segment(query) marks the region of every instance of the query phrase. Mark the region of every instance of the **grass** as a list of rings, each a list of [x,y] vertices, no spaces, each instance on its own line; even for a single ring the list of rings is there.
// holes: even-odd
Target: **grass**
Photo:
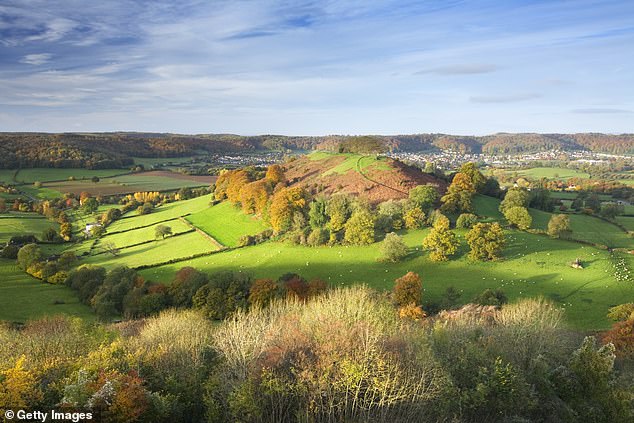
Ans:
[[[60,225],[34,213],[11,213],[9,214],[0,214],[0,242],[7,242],[13,235],[23,235],[32,234],[39,238],[40,238],[43,231],[53,226],[57,231]]]
[[[119,175],[130,172],[126,169],[101,169],[97,170],[79,169],[36,168],[31,168],[27,169],[20,169],[16,174],[16,170],[6,169],[0,170],[0,181],[7,183],[33,183],[37,181],[42,182],[57,181],[68,180],[71,176],[78,180],[85,179],[90,179],[94,176],[101,178],[110,177],[115,175]]]
[[[108,231],[112,232],[136,228],[157,223],[161,221],[174,219],[185,215],[189,213],[195,213],[207,209],[212,195],[206,195],[189,200],[170,203],[162,206],[156,209],[151,213],[146,215],[137,216],[135,211],[127,217],[116,221],[108,227]]]
[[[228,202],[223,202],[207,209],[200,211],[189,216],[187,218],[191,223],[204,231],[222,244],[228,247],[236,247],[240,238],[244,235],[254,235],[264,230],[268,227],[263,221],[244,214],[237,208]]]
[[[612,275],[613,269],[608,252],[574,243],[516,231],[508,232],[508,244],[503,262],[473,263],[466,256],[467,248],[464,242],[457,258],[445,263],[431,262],[420,246],[428,230],[407,232],[403,237],[412,252],[403,263],[389,264],[378,262],[378,244],[367,246],[344,246],[312,248],[272,242],[141,271],[147,279],[169,282],[176,271],[185,266],[191,266],[206,272],[229,270],[252,273],[256,278],[269,277],[276,278],[287,272],[296,272],[307,278],[321,278],[335,287],[363,283],[380,290],[392,289],[394,279],[410,271],[418,272],[423,280],[425,300],[439,300],[446,287],[453,286],[463,294],[460,301],[467,302],[486,288],[501,288],[511,300],[544,295],[566,308],[566,317],[571,326],[583,329],[597,329],[609,327],[609,323],[605,317],[608,308],[634,295],[634,284],[630,282],[617,282]],[[582,270],[571,268],[569,264],[579,257],[588,267]]]
[[[135,267],[154,264],[202,253],[216,251],[217,247],[208,239],[202,235],[196,232],[186,234],[175,237],[169,237],[163,240],[158,240],[154,242],[133,247],[122,249],[119,255],[113,256],[108,253],[90,256],[81,260],[81,263],[95,264],[110,269],[114,267],[121,266]]]
[[[174,178],[167,176],[146,175],[142,174],[126,175],[116,178],[117,183],[118,183],[124,187],[127,192],[138,191],[164,191],[177,190],[184,187],[193,187],[206,186],[209,184],[189,180]]]
[[[0,279],[0,299],[2,299],[0,309],[0,320],[21,322],[46,316],[61,314],[93,320],[93,315],[88,307],[80,303],[74,292],[65,286],[47,284],[31,277],[19,270],[13,260],[0,259],[0,271],[2,275]]]
[[[535,167],[537,168],[525,169],[509,170],[506,172],[512,174],[517,173],[521,177],[529,177],[533,179],[538,179],[543,178],[564,180],[576,177],[586,179],[590,177],[589,173],[582,172],[575,169],[548,167]]]
[[[196,157],[194,155],[190,157],[164,158],[151,158],[133,157],[135,164],[139,164],[143,165],[146,169],[156,165],[168,166],[171,165],[176,165],[189,162]]]
[[[628,229],[628,231],[634,231],[634,217],[632,216],[618,216],[616,219],[618,223],[619,223]],[[632,242],[634,243],[634,239]]]
[[[119,248],[155,239],[155,229],[159,224],[158,224],[152,226],[110,235],[106,234],[104,237],[100,238],[100,243],[111,242],[117,247]],[[191,230],[190,226],[178,219],[175,219],[161,224],[168,226],[172,229],[173,235]]]

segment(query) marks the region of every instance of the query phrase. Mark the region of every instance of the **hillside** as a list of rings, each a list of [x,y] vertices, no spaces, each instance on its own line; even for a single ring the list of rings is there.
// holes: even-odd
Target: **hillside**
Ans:
[[[399,199],[406,198],[410,189],[417,185],[433,184],[438,186],[439,193],[444,193],[446,186],[446,182],[424,173],[419,169],[387,157],[380,157],[351,154],[341,154],[322,152],[316,152],[292,161],[285,165],[285,175],[290,184],[304,186],[326,194],[332,194],[342,192],[366,198],[372,203],[377,203],[391,199]]]

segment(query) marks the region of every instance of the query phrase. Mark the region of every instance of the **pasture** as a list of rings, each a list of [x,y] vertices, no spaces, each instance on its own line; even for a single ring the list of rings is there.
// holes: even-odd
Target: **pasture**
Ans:
[[[12,213],[0,214],[0,243],[6,242],[14,235],[20,235],[33,234],[40,240],[43,231],[51,227],[52,227],[59,231],[59,224],[34,213],[28,213],[10,212]]]
[[[33,278],[20,270],[13,260],[0,259],[0,298],[2,302],[0,308],[0,320],[16,322],[23,322],[32,319],[61,314],[93,320],[94,316],[88,306],[81,304],[76,295],[71,289],[63,285],[52,285]]]
[[[267,226],[262,220],[246,215],[238,208],[227,202],[223,202],[191,215],[186,218],[191,223],[205,232],[227,247],[236,247],[240,238],[244,235],[254,235],[265,230]]]
[[[158,225],[165,225],[171,228],[174,235],[191,230],[191,227],[179,219],[174,219],[169,221],[155,224],[155,225],[110,235],[107,232],[105,236],[100,238],[100,244],[103,244],[107,242],[112,242],[117,248],[121,248],[138,243],[155,240],[155,230]]]
[[[304,247],[283,243],[271,242],[144,270],[140,273],[150,280],[169,282],[181,267],[190,266],[206,272],[229,270],[248,272],[257,278],[276,278],[287,272],[295,272],[307,278],[320,278],[335,286],[363,283],[380,290],[390,290],[394,280],[409,271],[418,272],[422,277],[424,289],[424,301],[438,301],[447,287],[452,286],[461,293],[460,303],[466,303],[486,288],[502,289],[511,300],[528,297],[544,296],[555,301],[566,310],[566,319],[572,327],[583,329],[601,329],[610,326],[605,316],[609,307],[634,296],[634,282],[616,281],[612,257],[608,252],[574,243],[516,231],[507,231],[508,244],[502,262],[471,262],[467,257],[468,249],[463,239],[457,258],[445,263],[432,262],[422,250],[421,242],[429,230],[417,230],[404,233],[404,240],[410,249],[410,256],[402,263],[388,264],[377,261],[379,254],[378,243],[367,246]],[[581,270],[569,266],[578,257],[587,267]],[[456,231],[463,236],[466,231]]]
[[[41,182],[64,181],[73,178],[77,180],[90,179],[95,176],[101,178],[105,178],[129,173],[129,169],[101,169],[97,170],[81,169],[38,168],[20,169],[21,170],[4,169],[0,170],[0,181],[13,184],[19,183],[24,184],[31,184],[37,181]]]

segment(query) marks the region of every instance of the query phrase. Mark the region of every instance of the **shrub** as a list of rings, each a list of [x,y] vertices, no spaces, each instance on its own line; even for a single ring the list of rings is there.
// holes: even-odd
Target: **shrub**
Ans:
[[[571,229],[570,224],[570,220],[568,216],[563,214],[552,215],[548,223],[547,234],[553,237],[566,238],[570,237]]]
[[[508,222],[519,229],[524,230],[529,229],[532,223],[532,218],[529,213],[527,208],[523,207],[513,206],[515,207],[509,207],[504,209],[504,215]]]
[[[607,315],[608,318],[614,321],[622,321],[634,318],[634,303],[625,303],[610,308]]]
[[[456,223],[456,228],[465,229],[469,229],[476,223],[478,219],[476,215],[469,213],[463,213],[457,218]]]
[[[475,297],[472,301],[477,304],[484,305],[489,305],[500,306],[507,303],[508,299],[503,291],[499,289],[494,290],[490,289],[486,289]]]
[[[317,246],[324,245],[328,242],[329,236],[329,232],[327,229],[319,227],[314,229],[310,233],[307,238],[307,244],[310,246]]]
[[[408,248],[400,236],[393,232],[387,234],[380,247],[380,261],[392,262],[393,263],[401,261],[408,253]]]
[[[256,279],[250,287],[248,301],[251,306],[257,305],[258,306],[266,306],[279,295],[279,289],[277,283],[270,279]]]
[[[602,339],[604,343],[612,343],[614,346],[615,352],[618,357],[630,359],[634,358],[634,316],[630,316],[627,320],[618,321],[613,325],[611,329],[605,332]]]
[[[395,280],[392,297],[395,303],[398,307],[403,307],[411,304],[420,305],[422,298],[422,283],[418,274],[410,271],[403,276]]]

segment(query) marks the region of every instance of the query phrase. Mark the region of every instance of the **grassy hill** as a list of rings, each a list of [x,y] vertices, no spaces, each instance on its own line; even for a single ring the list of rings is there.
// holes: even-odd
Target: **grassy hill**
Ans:
[[[313,188],[326,194],[341,192],[364,197],[374,204],[390,199],[406,198],[410,189],[417,185],[430,184],[437,185],[439,192],[443,193],[446,187],[445,182],[423,172],[419,169],[387,157],[342,153],[315,152],[307,156],[304,156],[285,164],[285,173],[288,181],[293,185],[300,185]]]

